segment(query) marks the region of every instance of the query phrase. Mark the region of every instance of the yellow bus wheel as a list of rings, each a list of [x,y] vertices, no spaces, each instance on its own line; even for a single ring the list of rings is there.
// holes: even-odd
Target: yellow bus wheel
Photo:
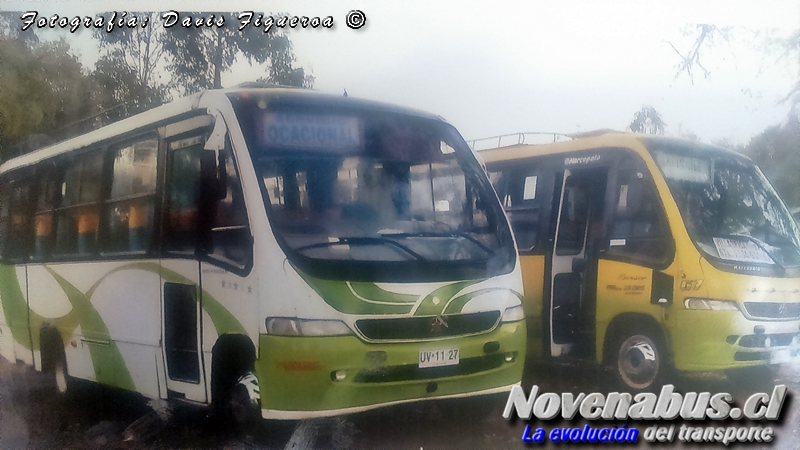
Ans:
[[[618,380],[626,387],[635,391],[643,391],[648,390],[659,384],[658,382],[662,377],[666,367],[662,351],[656,340],[643,333],[633,333],[631,334],[620,334],[616,341],[616,360],[614,366]]]

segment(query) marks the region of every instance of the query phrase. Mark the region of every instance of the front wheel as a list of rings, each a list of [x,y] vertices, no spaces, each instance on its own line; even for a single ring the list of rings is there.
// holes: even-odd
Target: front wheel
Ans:
[[[261,415],[260,405],[260,392],[257,379],[254,373],[249,372],[240,378],[230,391],[230,395],[227,402],[231,417],[238,426],[247,428],[257,422]]]
[[[617,338],[614,366],[618,381],[624,386],[635,391],[645,391],[650,390],[659,385],[667,370],[667,366],[662,349],[657,340],[644,333],[638,333],[622,334]]]

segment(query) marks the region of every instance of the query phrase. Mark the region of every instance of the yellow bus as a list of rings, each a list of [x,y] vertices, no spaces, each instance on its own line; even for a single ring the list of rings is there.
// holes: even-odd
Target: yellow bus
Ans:
[[[659,386],[670,370],[707,371],[771,365],[797,359],[800,348],[800,234],[790,212],[755,164],[743,155],[713,146],[678,139],[611,132],[587,133],[572,140],[542,145],[513,145],[479,152],[516,234],[524,280],[524,307],[527,320],[530,356],[556,359],[589,359],[610,366],[620,382],[633,391]]]

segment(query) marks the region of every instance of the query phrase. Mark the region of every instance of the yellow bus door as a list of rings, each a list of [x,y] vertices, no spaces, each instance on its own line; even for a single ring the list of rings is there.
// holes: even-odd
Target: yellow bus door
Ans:
[[[565,169],[560,194],[555,229],[550,276],[550,355],[556,357],[566,355],[572,351],[581,329],[586,328],[583,318],[587,316],[586,305],[595,303],[586,297],[593,295],[594,289],[587,290],[587,268],[594,266],[597,257],[593,240],[597,238],[597,228],[602,222],[604,198],[608,176],[608,168]]]

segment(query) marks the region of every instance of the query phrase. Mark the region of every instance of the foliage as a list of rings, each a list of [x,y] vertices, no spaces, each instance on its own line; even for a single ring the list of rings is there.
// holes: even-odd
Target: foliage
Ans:
[[[693,37],[693,42],[688,50],[684,52],[680,51],[672,42],[666,41],[681,59],[677,67],[676,77],[686,72],[693,85],[695,68],[700,69],[705,77],[709,77],[711,73],[701,62],[701,55],[713,49],[719,41],[728,42],[735,38],[744,39],[755,49],[763,53],[764,61],[768,64],[774,64],[786,61],[794,67],[800,60],[800,27],[786,37],[776,37],[777,30],[772,29],[762,30],[752,30],[740,27],[720,27],[710,24],[687,25],[682,32],[685,37]],[[795,113],[800,107],[800,79],[798,79],[783,100],[790,101]]]
[[[148,27],[121,27],[109,33],[101,29],[95,30],[94,36],[99,43],[101,49],[105,50],[105,55],[97,62],[94,75],[99,91],[102,109],[107,110],[114,109],[111,117],[119,118],[136,113],[162,104],[170,99],[168,86],[160,81],[159,68],[165,52],[163,43],[165,31],[162,23],[158,18],[158,13],[137,13],[136,17],[146,17],[149,23]]]
[[[645,134],[664,134],[666,124],[663,120],[658,112],[652,106],[644,105],[641,110],[635,113],[633,121],[630,123],[629,128],[633,132]]]
[[[149,14],[149,27],[120,27],[109,33],[99,29],[94,33],[101,55],[93,70],[83,67],[64,38],[59,41],[41,41],[32,27],[24,32],[20,30],[18,13],[0,12],[0,148],[0,161],[21,153],[129,116],[169,101],[171,90],[180,88],[186,95],[205,88],[221,87],[220,76],[239,58],[243,57],[250,63],[264,64],[266,75],[262,80],[277,84],[311,88],[314,79],[296,66],[291,43],[286,34],[274,31],[267,33],[255,26],[239,31],[233,14],[225,14],[226,27],[185,28],[179,24],[166,31],[158,13],[136,13],[137,17]],[[169,83],[162,82],[162,77],[173,80]]]
[[[248,27],[241,30],[231,24],[237,24],[236,16],[232,13],[213,13],[215,18],[222,17],[227,25],[220,27],[215,26],[198,28],[176,25],[164,34],[164,50],[168,55],[167,70],[171,73],[176,86],[186,95],[200,90],[221,87],[221,73],[228,71],[238,57],[243,57],[251,64],[269,64],[267,82],[289,83],[294,86],[309,87],[313,83],[313,79],[306,76],[302,68],[293,68],[294,57],[289,39],[283,32],[266,32],[256,27]],[[210,16],[210,13],[179,13],[180,17]]]
[[[104,122],[112,122],[146,110],[164,103],[169,97],[168,89],[165,84],[150,86],[142,83],[135,69],[120,58],[109,55],[99,59],[91,76],[95,97],[101,110],[105,112]]]
[[[271,83],[285,86],[289,86],[309,88],[313,87],[314,77],[310,75],[306,75],[303,68],[294,67],[295,57],[292,51],[292,44],[287,39],[285,50],[272,54],[269,70],[269,76],[260,78],[256,81]]]
[[[85,131],[91,124],[77,123],[78,118],[90,117],[97,111],[96,104],[93,99],[92,88],[83,67],[64,39],[54,42],[35,43],[35,40],[16,38],[3,34],[0,46],[0,86],[0,131],[0,158],[6,159],[22,151],[21,146],[33,138],[41,142],[37,135],[47,134],[52,139],[64,138],[67,127],[72,126]]]
[[[697,67],[702,71],[705,78],[710,77],[710,71],[703,66],[701,62],[701,49],[705,46],[712,47],[719,38],[725,41],[730,41],[731,27],[720,28],[711,24],[698,24],[685,27],[683,31],[683,36],[689,36],[696,32],[695,40],[689,50],[684,53],[678,50],[672,42],[667,41],[667,43],[676,53],[680,57],[681,61],[677,66],[676,77],[685,71],[689,77],[692,84],[694,84],[694,68]]]
[[[750,157],[761,169],[787,204],[792,208],[800,206],[800,158],[800,119],[793,113],[784,124],[770,127],[750,141],[741,151]]]

